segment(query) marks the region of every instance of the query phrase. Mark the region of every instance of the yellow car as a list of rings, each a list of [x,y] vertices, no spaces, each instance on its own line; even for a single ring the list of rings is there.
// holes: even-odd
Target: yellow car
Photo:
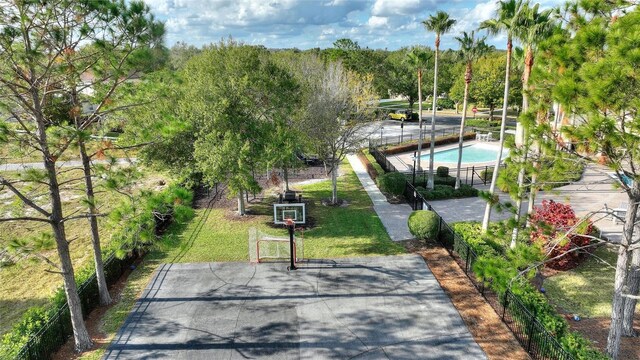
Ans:
[[[410,110],[392,110],[388,115],[389,119],[395,120],[399,120],[404,121],[411,120],[412,116],[412,111]]]

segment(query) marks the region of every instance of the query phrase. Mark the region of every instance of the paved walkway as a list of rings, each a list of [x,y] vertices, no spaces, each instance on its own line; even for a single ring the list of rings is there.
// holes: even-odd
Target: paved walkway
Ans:
[[[44,169],[44,162],[33,162],[31,163],[20,163],[0,164],[0,171],[19,171],[27,169]],[[67,160],[65,161],[58,161],[55,165],[59,168],[82,167],[82,160]],[[136,162],[138,158],[133,158],[129,159],[120,158],[116,161],[120,165],[127,165],[132,162]],[[108,161],[104,160],[92,160],[92,163],[97,164],[108,164]]]
[[[581,217],[599,211],[603,211],[605,203],[610,208],[619,207],[621,203],[628,201],[625,193],[621,190],[615,188],[615,182],[608,174],[608,170],[602,166],[590,164],[586,168],[582,178],[578,182],[549,191],[539,193],[536,199],[536,206],[546,199],[571,205],[577,216]],[[434,201],[429,202],[432,206],[443,218],[448,223],[463,221],[482,221],[486,202],[480,198],[463,198]],[[598,228],[602,230],[602,235],[615,242],[619,240],[622,234],[622,224],[613,222],[611,217],[599,214],[592,217],[592,220]],[[511,217],[510,213],[502,213],[492,210],[491,221],[497,221]],[[499,192],[501,202],[509,201],[515,204],[508,194]],[[522,214],[526,213],[528,202],[524,201],[522,207]],[[479,189],[488,191],[489,186],[474,186]]]
[[[464,360],[487,359],[475,341],[455,308],[421,257],[416,255],[393,256],[311,261],[301,263],[298,270],[288,272],[284,263],[202,263],[161,265],[104,355],[103,359],[311,359],[437,359]]]
[[[347,155],[348,160],[364,188],[367,192],[373,203],[375,211],[382,222],[392,240],[397,241],[405,240],[414,238],[410,232],[407,224],[408,218],[413,209],[407,204],[392,204],[388,203],[386,198],[380,191],[375,183],[368,174],[365,167],[356,155]]]

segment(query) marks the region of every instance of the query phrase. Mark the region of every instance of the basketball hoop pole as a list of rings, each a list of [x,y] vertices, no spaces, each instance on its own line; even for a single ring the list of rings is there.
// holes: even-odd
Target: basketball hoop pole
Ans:
[[[288,229],[289,233],[290,241],[290,265],[288,269],[289,270],[297,270],[297,267],[295,265],[294,239],[295,222],[291,219],[286,219],[286,225]]]

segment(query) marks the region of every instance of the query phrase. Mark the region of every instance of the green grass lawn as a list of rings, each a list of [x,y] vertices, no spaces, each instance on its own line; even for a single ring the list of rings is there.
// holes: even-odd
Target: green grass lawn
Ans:
[[[612,246],[598,248],[594,253],[595,256],[590,258],[573,270],[560,273],[545,280],[544,285],[547,295],[551,302],[566,312],[588,317],[609,317],[611,313],[611,305],[613,294],[615,267],[617,256],[617,249]],[[636,308],[637,313],[640,313],[640,308]],[[597,258],[605,260],[607,264]]]
[[[248,261],[248,229],[254,227],[274,235],[286,236],[286,230],[282,228],[274,228],[269,225],[273,220],[271,204],[251,204],[249,208],[253,214],[244,219],[238,219],[230,216],[230,210],[216,209],[197,209],[195,218],[187,224],[176,224],[169,231],[157,249],[148,254],[140,265],[130,276],[119,303],[107,311],[102,323],[101,330],[111,338],[123,323],[139,295],[147,284],[158,265],[167,262]],[[380,220],[373,210],[371,201],[350,166],[346,164],[341,168],[344,174],[338,180],[339,197],[349,202],[347,207],[327,207],[320,204],[320,199],[329,198],[331,193],[331,186],[329,181],[292,188],[303,191],[303,197],[311,202],[307,209],[307,215],[313,218],[316,226],[304,232],[304,258],[326,258],[405,254],[404,247],[391,241]],[[104,348],[83,355],[82,359],[97,359],[102,356]]]

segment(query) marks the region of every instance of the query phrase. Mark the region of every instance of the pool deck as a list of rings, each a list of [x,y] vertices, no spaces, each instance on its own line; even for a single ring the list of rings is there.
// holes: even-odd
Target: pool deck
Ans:
[[[412,171],[413,163],[413,151],[409,152],[403,153],[388,156],[388,160],[395,166],[398,171],[404,172],[408,172]],[[496,141],[491,142],[472,140],[474,141],[465,141],[463,145],[466,147],[471,145],[480,144],[495,147],[497,151],[500,142]],[[463,168],[472,166],[479,167],[491,166],[495,165],[495,160],[485,162],[467,163],[462,163]],[[422,150],[422,155],[421,168],[427,170],[428,166],[429,147]],[[440,162],[434,161],[434,169],[440,166],[446,166],[454,170],[457,166],[457,163],[453,162]],[[458,148],[458,143],[450,144],[436,147],[433,149],[437,152]],[[503,159],[507,155],[503,154]]]

